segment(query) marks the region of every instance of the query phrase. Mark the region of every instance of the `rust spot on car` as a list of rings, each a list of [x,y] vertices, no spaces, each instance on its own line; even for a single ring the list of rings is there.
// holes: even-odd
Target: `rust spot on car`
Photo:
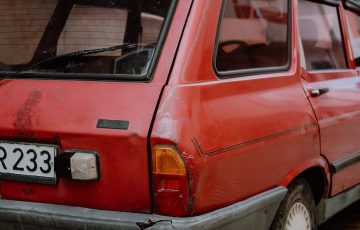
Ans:
[[[27,99],[23,105],[19,108],[17,110],[16,116],[13,125],[14,127],[17,131],[18,136],[25,136],[32,137],[33,135],[31,130],[33,125],[34,118],[34,107],[39,103],[42,96],[41,92],[37,90],[35,90],[30,93]]]
[[[129,139],[128,139],[132,146],[138,146],[141,142],[141,137],[138,135],[140,134],[138,134],[134,132],[135,133],[131,133],[129,137]]]

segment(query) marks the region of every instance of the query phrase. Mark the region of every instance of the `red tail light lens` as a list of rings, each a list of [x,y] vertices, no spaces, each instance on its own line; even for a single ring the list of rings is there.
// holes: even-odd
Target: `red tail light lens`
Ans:
[[[152,153],[153,186],[154,198],[154,210],[156,214],[175,216],[186,216],[188,213],[188,180],[186,166],[175,148],[170,146],[155,146]]]

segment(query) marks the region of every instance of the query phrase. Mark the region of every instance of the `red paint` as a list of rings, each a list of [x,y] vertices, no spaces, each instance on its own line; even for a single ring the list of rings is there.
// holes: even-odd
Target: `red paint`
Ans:
[[[188,166],[190,181],[190,215],[196,215],[228,205],[280,185],[286,186],[303,172],[314,167],[321,167],[329,184],[331,179],[328,162],[321,154],[320,140],[335,144],[339,141],[333,137],[320,137],[319,128],[315,114],[305,92],[309,84],[315,84],[314,75],[309,74],[308,83],[300,78],[300,56],[297,35],[297,23],[293,23],[292,39],[292,58],[290,70],[281,73],[258,75],[228,79],[218,79],[212,67],[212,57],[217,27],[217,17],[209,17],[205,15],[219,15],[221,3],[213,1],[199,1],[194,3],[192,12],[202,12],[190,14],[189,21],[193,22],[187,26],[172,73],[169,84],[166,88],[158,110],[152,134],[152,145],[163,143],[164,139],[171,140],[178,148]],[[326,75],[328,79],[348,82],[346,87],[355,88],[355,84],[350,82],[355,75],[353,70],[347,70],[336,74],[317,73],[318,78]],[[293,21],[297,20],[297,1],[293,1]],[[330,186],[326,188],[328,195]],[[355,102],[355,108],[360,102]],[[347,110],[341,110],[340,114]]]
[[[150,83],[128,82],[120,82],[48,80],[22,80],[8,79],[0,82],[0,102],[3,106],[0,111],[0,131],[1,139],[29,142],[55,144],[60,145],[60,151],[68,149],[79,149],[90,150],[98,152],[100,157],[101,179],[97,182],[83,182],[60,179],[58,184],[54,186],[6,181],[1,181],[0,191],[2,198],[9,199],[61,204],[109,210],[115,210],[141,212],[151,212],[149,161],[147,138],[151,122],[161,90],[168,76],[186,19],[191,1],[183,0],[178,3],[176,12],[160,57],[158,66]],[[98,119],[128,120],[130,124],[128,130],[96,129]]]
[[[307,73],[301,70],[297,20],[297,1],[293,0],[292,18],[293,24],[290,68],[286,71],[220,80],[213,69],[213,53],[222,1],[194,1],[181,38],[181,34],[191,4],[191,0],[180,0],[152,81],[147,83],[28,80],[5,80],[0,83],[0,104],[4,105],[0,111],[0,130],[2,138],[23,141],[57,144],[63,149],[86,149],[96,151],[100,154],[101,178],[99,182],[78,182],[61,179],[56,186],[1,181],[2,198],[69,205],[111,210],[142,212],[152,212],[151,197],[149,167],[148,136],[154,114],[153,128],[150,133],[150,146],[161,144],[170,144],[176,147],[187,166],[189,195],[188,204],[189,213],[176,213],[175,215],[197,215],[232,204],[277,186],[287,186],[305,170],[315,167],[321,167],[332,189],[327,195],[335,194],[359,182],[360,178],[356,172],[359,168],[357,164],[331,177],[328,163],[360,150],[358,130],[360,123],[360,82],[352,59],[348,57],[350,68],[344,71]],[[130,120],[129,130],[125,131],[96,129],[96,122],[100,118]],[[309,98],[308,88],[328,87],[331,92],[316,98]],[[347,40],[347,31],[343,29],[347,56],[351,54]],[[164,91],[160,98],[161,89],[166,84]],[[159,100],[158,110],[154,111]]]
[[[162,143],[163,138],[172,140],[177,146],[188,166],[191,181],[190,192],[191,199],[190,214],[195,215],[231,204],[276,186],[280,185],[289,172],[307,159],[320,158],[319,134],[315,116],[301,86],[297,53],[297,37],[293,30],[293,37],[294,51],[290,70],[280,73],[236,78],[225,80],[219,80],[213,70],[212,65],[212,53],[217,27],[217,17],[206,17],[206,15],[219,15],[221,3],[213,1],[199,1],[194,3],[192,12],[198,11],[203,14],[191,14],[189,19],[193,22],[186,29],[172,73],[170,83],[166,88],[158,110],[152,134],[152,145]]]
[[[360,79],[355,69],[354,62],[352,55],[345,19],[344,10],[341,3],[339,9],[339,13],[341,20],[342,32],[344,36],[344,44],[348,62],[349,69],[344,70],[326,71],[317,71],[306,73],[306,79],[302,82],[313,107],[319,123],[321,136],[321,152],[327,159],[331,163],[342,158],[344,158],[360,150],[360,144],[358,137],[360,133],[357,128],[360,124]],[[360,182],[360,175],[356,174],[345,176],[349,170],[359,169],[359,165],[346,169],[340,173],[335,174],[333,177],[331,194],[334,195]],[[316,97],[311,97],[309,91],[318,88],[328,88],[329,92],[323,95]]]

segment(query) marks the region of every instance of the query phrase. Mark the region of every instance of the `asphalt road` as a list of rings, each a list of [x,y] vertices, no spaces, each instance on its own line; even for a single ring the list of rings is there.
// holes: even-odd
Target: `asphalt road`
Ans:
[[[360,230],[360,202],[357,202],[343,211],[338,214],[326,222],[321,226],[320,226],[319,230]]]

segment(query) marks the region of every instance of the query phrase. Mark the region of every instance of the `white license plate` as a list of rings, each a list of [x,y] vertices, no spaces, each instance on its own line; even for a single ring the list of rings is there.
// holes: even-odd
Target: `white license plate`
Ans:
[[[54,166],[54,159],[58,152],[58,147],[53,145],[34,144],[26,143],[9,142],[5,141],[0,141],[0,179],[4,179],[29,182],[52,184],[56,184],[56,176]]]

